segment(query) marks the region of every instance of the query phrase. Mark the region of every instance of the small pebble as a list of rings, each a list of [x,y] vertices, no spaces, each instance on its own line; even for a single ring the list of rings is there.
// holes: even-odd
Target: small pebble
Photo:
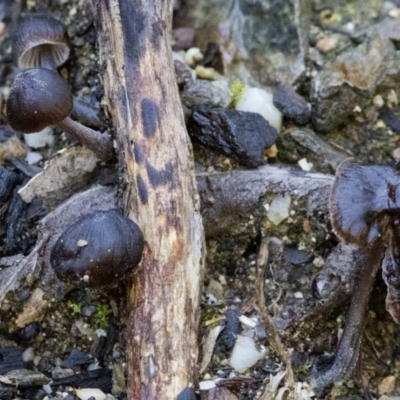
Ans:
[[[203,58],[203,56],[199,48],[193,47],[186,51],[184,59],[186,64],[190,66],[194,66],[196,63],[200,62]]]
[[[34,349],[32,347],[28,347],[22,354],[22,359],[24,363],[26,363],[30,362],[34,360]]]
[[[373,99],[373,103],[377,108],[381,108],[384,105],[384,101],[381,95],[377,95],[376,96],[375,95]]]
[[[257,361],[265,355],[265,348],[262,352],[258,350],[253,339],[249,337],[238,335],[230,358],[230,364],[237,372],[242,373],[257,363]]]
[[[195,69],[196,74],[199,78],[204,79],[214,80],[221,79],[222,77],[214,68],[210,67],[206,67],[199,65],[198,64]]]
[[[77,397],[82,400],[88,400],[93,397],[96,400],[104,400],[106,399],[106,395],[99,389],[93,388],[89,388],[87,389],[75,389],[75,393]]]
[[[216,385],[214,381],[213,380],[210,380],[206,381],[200,381],[199,383],[199,387],[200,391],[210,390],[216,388]]]
[[[15,136],[14,136],[3,142],[0,142],[0,164],[4,164],[4,163],[12,158],[18,158],[23,157],[26,155],[26,151],[24,146],[20,140]]]
[[[26,145],[33,149],[42,148],[48,146],[53,146],[54,144],[55,139],[54,138],[53,129],[49,127],[46,127],[46,128],[39,132],[24,134],[24,138]]]
[[[30,152],[27,152],[25,159],[29,165],[31,165],[35,164],[43,159],[43,157],[40,153],[36,152],[28,151]]]
[[[331,36],[330,37],[326,37],[322,39],[319,40],[316,45],[316,48],[323,53],[326,53],[336,48],[338,43],[338,38]]]
[[[306,171],[310,171],[312,169],[313,165],[312,163],[308,162],[306,158],[303,158],[298,161],[298,164],[302,170]]]
[[[378,392],[380,395],[387,394],[387,395],[392,393],[394,391],[396,383],[396,377],[392,375],[385,377],[381,382],[378,387]]]
[[[257,324],[256,322],[244,315],[240,315],[239,318],[238,318],[241,323],[251,328],[255,328]]]
[[[268,219],[275,225],[279,225],[283,221],[289,216],[289,210],[291,202],[291,197],[287,193],[283,196],[278,196],[270,203],[269,208],[267,214]]]
[[[305,99],[294,90],[294,88],[289,85],[280,85],[274,90],[273,97],[273,103],[282,114],[287,117],[292,119],[296,123],[302,125],[308,123],[310,119],[311,115],[311,110],[309,105]]]
[[[279,134],[282,124],[282,114],[276,107],[273,103],[273,95],[262,89],[258,88],[249,88],[245,90],[242,96],[236,105],[236,110],[259,113],[261,115],[268,121],[268,123],[276,129]]]

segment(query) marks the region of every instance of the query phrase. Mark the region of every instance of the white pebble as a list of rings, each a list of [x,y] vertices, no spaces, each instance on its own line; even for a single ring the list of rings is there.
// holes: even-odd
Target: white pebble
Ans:
[[[258,350],[253,339],[249,337],[238,335],[233,349],[229,360],[230,364],[237,372],[242,373],[246,371],[249,368],[256,364],[258,360],[262,358],[266,353],[264,348],[263,352]]]
[[[75,392],[76,396],[80,398],[82,400],[87,400],[92,397],[96,400],[104,400],[106,399],[106,395],[99,389],[93,388],[89,388],[85,389],[76,389]]]
[[[286,194],[285,196],[279,196],[274,199],[271,203],[268,210],[267,215],[268,219],[276,225],[279,225],[283,221],[289,216],[289,210],[291,203],[291,199],[290,195]]]
[[[278,109],[274,106],[273,101],[273,96],[265,90],[258,88],[248,88],[244,93],[236,105],[236,110],[252,112],[258,113],[262,115],[269,123],[272,126],[279,132],[280,132],[282,124],[282,115]]]
[[[31,165],[35,164],[41,160],[43,159],[43,157],[40,153],[36,152],[28,151],[30,152],[27,152],[25,159],[29,165]]]
[[[302,170],[306,171],[310,171],[312,169],[313,165],[312,163],[308,162],[306,158],[303,158],[298,161],[298,164]]]
[[[248,317],[244,315],[242,315],[238,318],[241,323],[251,328],[255,328],[257,325],[257,323]]]
[[[42,148],[46,146],[46,145],[53,146],[54,142],[53,128],[47,127],[41,131],[33,133],[25,134],[24,133],[24,138],[26,145],[32,148]]]
[[[200,381],[199,384],[199,389],[202,391],[207,390],[214,389],[216,386],[215,382],[212,380],[209,380],[205,381]]]
[[[193,47],[189,49],[188,49],[185,54],[185,63],[190,66],[192,66],[203,59],[203,56],[199,48]]]
[[[28,347],[22,354],[22,361],[26,363],[34,360],[34,349],[32,347]]]

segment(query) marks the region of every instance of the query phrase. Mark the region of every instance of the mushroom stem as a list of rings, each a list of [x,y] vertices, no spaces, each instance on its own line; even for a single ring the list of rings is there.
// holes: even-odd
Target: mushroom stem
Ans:
[[[359,354],[361,341],[363,322],[376,274],[380,267],[384,252],[385,247],[382,237],[379,237],[372,245],[367,255],[367,259],[365,264],[361,269],[359,281],[356,285],[347,317],[344,331],[341,337],[332,362],[327,366],[316,363],[310,378],[315,379],[318,388],[321,390],[326,386],[330,384],[349,377],[355,367]]]
[[[67,117],[65,119],[58,123],[59,127],[73,138],[80,142],[94,152],[96,156],[105,161],[111,159],[115,154],[111,137],[108,132],[101,133],[90,128],[84,126],[74,121],[71,118]]]
[[[40,45],[40,52],[38,49],[36,52],[32,53],[32,57],[39,58],[36,62],[43,68],[51,69],[56,71],[57,69],[57,64],[55,63],[54,56],[53,45],[49,44],[44,44]]]

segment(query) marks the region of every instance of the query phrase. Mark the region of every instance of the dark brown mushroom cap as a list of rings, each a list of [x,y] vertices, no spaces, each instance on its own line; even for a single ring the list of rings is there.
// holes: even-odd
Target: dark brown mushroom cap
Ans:
[[[353,159],[347,159],[340,164],[337,170],[335,180],[330,198],[330,209],[332,226],[339,237],[349,243],[365,246],[371,243],[388,230],[398,223],[400,219],[400,172],[390,167],[384,166],[364,166],[358,163]]]
[[[56,242],[50,256],[51,265],[59,279],[78,285],[96,288],[96,287],[115,286],[126,274],[137,267],[141,259],[144,243],[142,232],[135,222],[125,217],[118,210],[114,209],[106,211],[98,211],[83,217],[65,231]]]
[[[64,63],[68,59],[70,52],[69,40],[65,26],[62,23],[50,16],[37,14],[38,15],[30,15],[21,20],[17,28],[12,45],[12,51],[14,62],[23,70],[32,68],[47,67],[51,66],[56,68]]]
[[[70,115],[73,105],[72,94],[66,81],[53,70],[39,68],[27,70],[17,75],[13,83],[7,103],[7,116],[9,124],[14,130],[26,133],[31,133],[41,131],[46,127],[58,123]]]

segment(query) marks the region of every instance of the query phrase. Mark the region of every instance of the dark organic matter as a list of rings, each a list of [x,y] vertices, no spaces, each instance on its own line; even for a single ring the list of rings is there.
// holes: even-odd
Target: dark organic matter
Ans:
[[[294,120],[295,123],[302,125],[308,123],[310,119],[311,115],[311,111],[309,106],[307,102],[301,95],[297,94],[291,86],[287,85],[280,85],[274,90],[273,97],[273,102],[276,107],[281,111],[283,115]]]
[[[248,167],[256,167],[262,164],[264,150],[274,144],[278,136],[276,129],[270,125],[260,114],[226,109],[209,109],[205,107],[201,106],[194,108],[188,122],[188,129],[189,133],[194,140],[226,155],[237,161],[241,164]]]

